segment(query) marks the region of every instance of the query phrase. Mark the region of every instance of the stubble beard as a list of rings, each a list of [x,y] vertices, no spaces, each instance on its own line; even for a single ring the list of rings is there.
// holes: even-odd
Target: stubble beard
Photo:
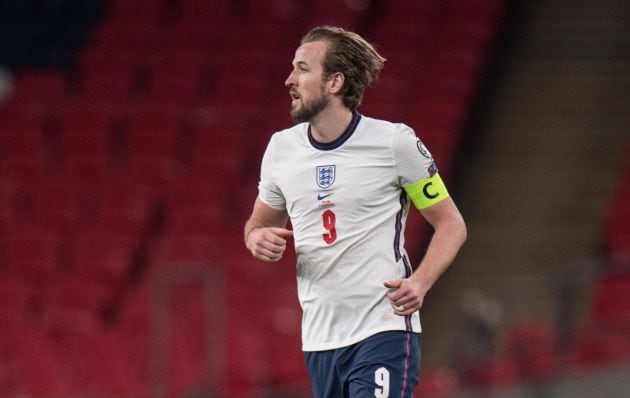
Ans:
[[[323,95],[318,98],[309,101],[305,101],[301,107],[297,107],[291,110],[290,114],[292,118],[295,122],[306,122],[310,121],[328,106],[329,102],[329,98]]]

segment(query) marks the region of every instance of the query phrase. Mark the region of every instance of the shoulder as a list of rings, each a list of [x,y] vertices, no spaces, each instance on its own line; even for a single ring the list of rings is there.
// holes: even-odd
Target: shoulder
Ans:
[[[377,130],[385,134],[388,134],[392,136],[402,135],[415,134],[412,128],[404,123],[388,121],[389,120],[378,119],[363,115],[362,116],[362,122],[364,128]]]
[[[407,142],[411,141],[415,142],[417,139],[415,132],[411,127],[403,123],[384,120],[363,116],[361,129],[362,127],[366,131],[368,136],[372,136],[384,144],[395,147]]]
[[[268,144],[268,149],[277,154],[274,156],[287,156],[288,154],[295,153],[300,149],[305,146],[305,141],[307,141],[307,130],[308,126],[307,123],[301,123],[273,133]]]
[[[300,123],[290,127],[273,133],[271,139],[276,142],[289,141],[300,139],[307,132],[308,124],[306,123]]]

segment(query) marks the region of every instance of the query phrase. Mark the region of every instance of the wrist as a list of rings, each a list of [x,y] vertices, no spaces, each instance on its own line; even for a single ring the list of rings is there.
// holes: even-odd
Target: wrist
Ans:
[[[248,240],[251,233],[255,230],[261,228],[259,227],[253,227],[248,230],[247,230],[245,234],[244,241],[247,247],[248,243]]]
[[[420,289],[420,294],[424,295],[431,289],[432,283],[431,283],[422,275],[417,272],[413,274],[410,277]]]

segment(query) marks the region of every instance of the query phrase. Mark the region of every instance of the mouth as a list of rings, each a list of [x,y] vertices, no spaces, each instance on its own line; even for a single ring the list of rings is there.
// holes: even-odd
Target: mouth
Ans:
[[[292,100],[292,104],[293,103],[300,99],[300,96],[294,91],[290,91],[289,94]]]

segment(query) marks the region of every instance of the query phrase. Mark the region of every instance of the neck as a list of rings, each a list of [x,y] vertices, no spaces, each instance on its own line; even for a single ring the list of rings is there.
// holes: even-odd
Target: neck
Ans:
[[[345,107],[341,107],[337,108],[326,108],[310,121],[311,133],[314,139],[319,142],[324,143],[332,142],[333,141],[341,136],[352,120],[352,111]]]

